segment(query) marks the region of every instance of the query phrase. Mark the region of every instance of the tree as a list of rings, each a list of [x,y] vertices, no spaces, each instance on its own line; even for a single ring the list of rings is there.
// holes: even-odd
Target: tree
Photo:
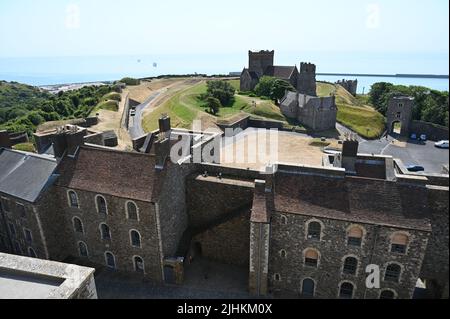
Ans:
[[[212,114],[215,115],[219,112],[222,105],[219,99],[212,97],[208,97],[206,101],[207,105],[207,106]]]
[[[207,96],[215,98],[219,100],[221,105],[223,106],[227,106],[231,104],[233,100],[235,94],[235,90],[233,86],[228,82],[230,81],[214,80],[216,81],[208,81],[207,84]]]
[[[255,92],[257,96],[264,97],[268,97],[274,101],[278,101],[279,99],[283,98],[287,91],[295,91],[295,88],[289,83],[283,80],[272,77],[267,76],[263,76],[258,84],[255,88]]]

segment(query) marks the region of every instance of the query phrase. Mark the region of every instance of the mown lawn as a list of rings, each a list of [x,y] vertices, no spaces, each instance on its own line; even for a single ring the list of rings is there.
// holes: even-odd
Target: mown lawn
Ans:
[[[355,97],[341,87],[326,83],[321,83],[319,82],[317,86],[318,88],[318,96],[330,96],[330,92],[336,94],[336,102],[338,109],[337,121],[343,125],[353,130],[363,137],[369,139],[375,139],[380,137],[385,131],[385,119],[382,114],[376,111],[375,109],[368,105],[368,100],[366,96],[359,96]]]

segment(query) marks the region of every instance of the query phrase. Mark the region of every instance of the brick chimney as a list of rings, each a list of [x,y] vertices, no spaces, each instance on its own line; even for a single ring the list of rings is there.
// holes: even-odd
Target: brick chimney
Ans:
[[[78,147],[84,144],[84,138],[87,133],[86,129],[83,129],[76,126],[70,125],[65,126],[65,127],[57,129],[56,134],[52,138],[54,152],[55,158],[61,158],[65,155],[74,155]]]
[[[345,168],[347,172],[348,173],[352,174],[356,174],[356,162],[358,154],[359,144],[360,143],[356,140],[347,140],[343,142],[342,163],[342,168]]]

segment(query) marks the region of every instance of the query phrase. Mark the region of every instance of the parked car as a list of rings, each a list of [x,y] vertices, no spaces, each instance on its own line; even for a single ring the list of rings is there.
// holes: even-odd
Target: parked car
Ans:
[[[136,111],[132,110],[134,111],[131,111],[131,115],[130,113],[131,117],[134,117],[136,115]]]
[[[423,141],[427,141],[428,140],[427,135],[423,134],[420,136],[420,140]]]
[[[417,134],[412,134],[410,138],[412,139],[410,140],[417,140]]]
[[[425,171],[425,168],[421,166],[417,165],[411,165],[407,167],[407,170],[411,172],[421,172]]]
[[[447,140],[444,140],[440,141],[434,144],[438,148],[445,149],[449,149],[449,141]]]

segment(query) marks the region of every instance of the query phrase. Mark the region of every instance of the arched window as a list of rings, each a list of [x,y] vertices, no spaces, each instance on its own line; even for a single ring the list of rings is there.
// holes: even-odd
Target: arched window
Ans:
[[[304,261],[305,266],[317,268],[318,266],[319,257],[319,253],[316,250],[310,249],[305,252]]]
[[[105,224],[101,224],[100,228],[101,232],[101,235],[102,239],[106,240],[110,240],[111,239],[111,235],[109,226]]]
[[[380,299],[395,299],[395,293],[393,291],[389,290],[386,290],[382,291],[380,295]]]
[[[107,215],[107,204],[105,198],[102,196],[98,195],[96,198],[96,202],[97,210],[99,214]]]
[[[286,225],[288,224],[288,220],[287,216],[283,215],[281,215],[280,220],[280,221],[282,225]]]
[[[37,256],[33,248],[29,247],[28,249],[28,253],[29,257],[33,258],[37,258]]]
[[[75,232],[78,233],[84,233],[84,228],[82,222],[79,218],[75,217],[73,220],[73,224]]]
[[[280,253],[279,252],[281,258],[285,259],[287,256],[287,252],[285,250],[281,250]]]
[[[78,197],[75,191],[68,191],[68,198],[70,207],[76,208],[80,208],[79,207]]]
[[[133,229],[130,233],[131,245],[134,247],[136,247],[140,248],[141,246],[141,237],[138,231],[134,230]]]
[[[315,282],[311,279],[304,279],[302,283],[302,295],[308,297],[314,297],[315,291]]]
[[[358,261],[356,258],[352,257],[347,257],[344,262],[343,273],[346,274],[351,275],[355,275],[357,271],[358,265]]]
[[[401,233],[397,233],[393,235],[391,243],[391,252],[394,253],[405,254],[407,250],[407,247],[409,243],[409,239],[408,235]]]
[[[393,282],[398,283],[400,279],[401,271],[401,266],[397,264],[391,264],[387,266],[385,276],[385,281]]]
[[[136,272],[143,273],[145,272],[144,262],[142,258],[138,256],[137,256],[135,257],[134,258],[134,267]]]
[[[354,286],[353,284],[348,282],[345,282],[341,284],[341,285],[339,293],[339,298],[344,299],[351,299],[353,298],[354,290]]]
[[[80,242],[78,243],[79,253],[81,257],[88,257],[88,250],[87,246],[84,242]]]
[[[348,245],[351,246],[357,247],[361,247],[364,234],[362,229],[360,227],[356,227],[356,226],[350,229],[348,233]]]
[[[308,224],[308,239],[321,241],[321,233],[322,227],[320,223],[318,222],[312,222]]]
[[[279,282],[281,281],[281,275],[277,273],[275,274],[274,275],[274,281]]]
[[[138,221],[139,217],[138,216],[138,209],[135,203],[130,201],[126,204],[127,217],[129,220],[133,220]]]
[[[106,252],[105,254],[105,258],[107,267],[114,269],[116,268],[115,256],[110,252]]]

